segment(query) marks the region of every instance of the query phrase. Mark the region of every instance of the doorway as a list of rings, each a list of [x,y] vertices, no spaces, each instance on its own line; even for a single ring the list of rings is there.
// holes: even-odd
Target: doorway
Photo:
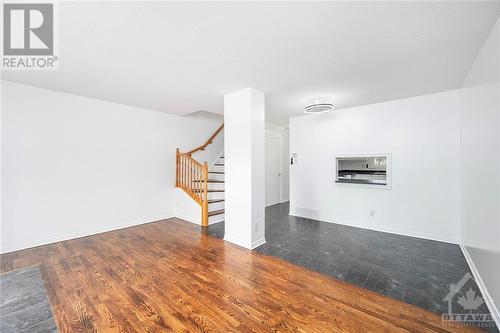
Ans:
[[[281,137],[266,136],[265,139],[265,203],[266,207],[272,205],[277,204],[281,202]]]

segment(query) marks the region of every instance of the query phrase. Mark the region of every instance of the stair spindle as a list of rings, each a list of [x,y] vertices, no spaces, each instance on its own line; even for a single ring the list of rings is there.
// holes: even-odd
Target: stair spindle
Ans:
[[[194,200],[201,206],[202,220],[202,226],[208,226],[208,173],[208,164],[206,161],[202,164],[196,161],[191,155],[196,152],[201,150],[205,150],[206,146],[212,143],[214,139],[223,128],[225,124],[222,124],[203,145],[186,153],[181,153],[177,147],[176,152],[176,186],[182,189]],[[221,190],[213,191],[214,192],[222,192]]]

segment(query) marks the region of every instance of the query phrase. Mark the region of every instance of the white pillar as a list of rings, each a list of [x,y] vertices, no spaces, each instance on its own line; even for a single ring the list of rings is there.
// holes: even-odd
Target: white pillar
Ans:
[[[224,136],[225,176],[225,234],[224,239],[229,242],[252,249],[265,243],[265,152],[264,138],[265,134],[265,103],[264,94],[251,88],[247,88],[224,96]]]

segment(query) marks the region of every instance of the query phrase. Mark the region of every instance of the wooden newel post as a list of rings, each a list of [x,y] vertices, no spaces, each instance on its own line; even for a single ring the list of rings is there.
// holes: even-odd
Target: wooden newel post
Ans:
[[[206,161],[205,160],[203,167],[203,193],[201,209],[202,217],[202,226],[208,226],[208,174],[208,165]]]

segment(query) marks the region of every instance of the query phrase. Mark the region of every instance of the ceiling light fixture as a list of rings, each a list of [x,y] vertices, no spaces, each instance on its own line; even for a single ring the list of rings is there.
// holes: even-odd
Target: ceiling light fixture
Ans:
[[[335,106],[331,103],[326,102],[323,98],[317,98],[315,99],[314,99],[312,104],[308,105],[304,108],[304,112],[307,113],[314,114],[328,112],[333,110]]]

